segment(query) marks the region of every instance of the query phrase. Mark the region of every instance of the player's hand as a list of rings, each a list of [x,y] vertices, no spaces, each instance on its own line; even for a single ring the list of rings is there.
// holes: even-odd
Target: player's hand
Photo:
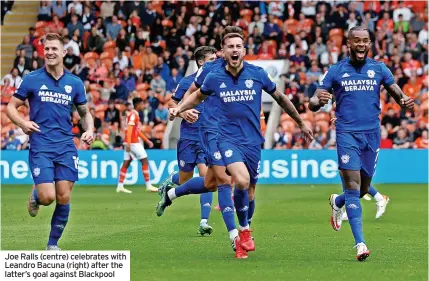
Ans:
[[[184,112],[183,112],[181,117],[187,121],[189,123],[194,123],[198,120],[200,112],[194,109],[191,109]]]
[[[153,148],[154,146],[153,142],[149,140],[147,143],[149,148]]]
[[[25,134],[30,135],[35,132],[40,132],[40,128],[39,127],[35,122],[31,121],[25,121],[21,127]]]
[[[94,134],[92,130],[88,131],[87,131],[82,134],[81,139],[83,141],[87,144],[90,145],[93,143],[94,139]]]
[[[330,102],[328,101],[332,99],[332,95],[327,91],[325,90],[321,90],[323,91],[318,91],[317,96],[317,97],[319,101],[320,107],[321,105],[322,107]]]
[[[401,104],[400,104],[402,108],[409,109],[407,110],[413,111],[414,109],[415,104],[414,103],[414,99],[408,97],[406,98],[401,99]]]
[[[173,121],[177,116],[179,111],[177,107],[175,108],[169,108],[169,111],[168,116],[170,121]]]
[[[126,152],[130,152],[131,150],[131,146],[128,142],[126,145],[125,143],[125,148]]]
[[[306,124],[302,124],[300,127],[301,130],[303,135],[303,138],[306,143],[310,143],[313,139],[313,133],[312,131],[309,127],[308,128]]]

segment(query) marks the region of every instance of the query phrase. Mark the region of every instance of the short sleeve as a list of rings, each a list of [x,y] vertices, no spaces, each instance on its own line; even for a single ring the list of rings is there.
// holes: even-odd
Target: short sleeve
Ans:
[[[391,72],[384,63],[381,63],[381,67],[382,83],[385,86],[383,87],[387,87],[395,83],[395,81],[392,73]]]
[[[336,68],[332,67],[321,77],[321,79],[319,83],[319,87],[317,88],[323,89],[329,91],[331,91],[335,74],[335,69]]]
[[[15,92],[13,96],[23,101],[24,101],[29,97],[32,92],[31,87],[31,82],[29,77],[26,77],[22,79]]]
[[[79,82],[77,86],[76,93],[75,98],[74,96],[74,101],[73,101],[75,105],[80,105],[85,104],[87,103],[86,96],[86,90],[84,84],[81,82]]]
[[[202,85],[205,79],[210,72],[211,67],[212,63],[205,63],[198,71],[195,78],[194,83],[197,88],[201,88]]]
[[[211,95],[214,91],[214,87],[213,87],[215,80],[215,76],[213,73],[209,73],[211,74],[207,75],[202,85],[201,86],[200,90],[202,94],[207,95]]]
[[[177,86],[171,98],[176,101],[179,102],[182,100],[189,87],[188,88],[185,82],[184,84],[184,79],[182,79]]]
[[[270,94],[274,93],[276,90],[276,85],[273,81],[271,76],[264,70],[261,70],[261,78],[263,86],[263,90]]]

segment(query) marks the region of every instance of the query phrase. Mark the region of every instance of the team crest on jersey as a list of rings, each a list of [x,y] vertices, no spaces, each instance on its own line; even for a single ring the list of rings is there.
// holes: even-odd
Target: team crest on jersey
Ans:
[[[248,79],[248,80],[245,81],[245,83],[246,87],[250,89],[251,88],[253,87],[253,80]]]
[[[33,174],[35,177],[36,177],[40,175],[40,168],[36,167],[35,169],[34,167]]]
[[[220,160],[222,157],[220,152],[218,150],[217,152],[213,152],[215,153],[213,154],[215,159],[218,160]]]
[[[66,85],[64,88],[66,92],[66,93],[70,94],[72,91],[72,87],[70,85]]]
[[[230,157],[232,156],[233,152],[231,149],[229,151],[228,149],[225,153],[225,156],[229,158]]]
[[[185,165],[185,161],[184,160],[180,160],[179,162],[181,167],[184,167]]]
[[[350,157],[349,155],[345,154],[346,155],[342,155],[341,158],[342,163],[345,164],[349,163]]]
[[[374,78],[375,74],[375,71],[371,70],[369,70],[368,69],[367,74],[369,78]]]

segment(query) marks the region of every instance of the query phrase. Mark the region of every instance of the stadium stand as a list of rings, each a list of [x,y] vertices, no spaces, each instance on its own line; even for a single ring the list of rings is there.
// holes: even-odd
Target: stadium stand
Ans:
[[[24,150],[29,139],[8,120],[4,113],[6,105],[22,77],[34,70],[43,66],[43,35],[49,32],[58,32],[66,38],[67,55],[64,59],[65,66],[85,82],[89,103],[96,122],[98,141],[103,149],[120,149],[126,113],[130,110],[130,100],[139,95],[145,102],[145,108],[140,114],[142,129],[155,144],[155,148],[162,148],[163,136],[166,128],[165,105],[181,77],[185,76],[192,59],[192,51],[200,45],[210,45],[220,49],[220,36],[225,25],[236,25],[242,27],[246,35],[247,60],[287,60],[289,67],[281,76],[281,88],[292,101],[306,122],[315,131],[315,139],[310,145],[303,145],[299,137],[300,131],[286,114],[281,114],[279,123],[275,124],[270,137],[273,149],[335,149],[335,127],[330,120],[335,117],[332,103],[315,114],[307,109],[308,100],[313,95],[320,77],[333,64],[347,56],[346,37],[350,28],[359,24],[366,26],[370,31],[373,42],[370,57],[385,62],[406,94],[416,99],[416,109],[414,113],[404,113],[383,90],[381,94],[382,148],[427,148],[428,114],[428,30],[427,3],[419,1],[343,1],[327,2],[309,0],[300,2],[258,1],[216,2],[144,1],[41,1],[36,12],[38,21],[24,28],[31,28],[16,48],[16,56],[12,64],[7,67],[12,70],[1,79],[1,122],[2,150],[12,136],[20,139]],[[80,143],[78,138],[82,132],[78,114],[72,113],[73,132],[76,136],[75,142],[79,149],[91,149]],[[14,13],[13,1],[8,1],[7,10],[2,10],[2,22]],[[22,108],[21,113],[28,118],[28,109]],[[270,111],[266,110],[266,116],[270,119]]]

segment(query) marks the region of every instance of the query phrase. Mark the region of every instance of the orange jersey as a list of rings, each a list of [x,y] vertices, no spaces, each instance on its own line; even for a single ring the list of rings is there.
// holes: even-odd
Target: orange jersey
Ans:
[[[131,134],[131,139],[130,143],[139,143],[139,128],[138,130],[140,120],[139,119],[139,115],[137,111],[133,109],[130,113],[127,114],[127,129],[126,131],[127,133],[131,126],[132,133]],[[125,142],[128,142],[127,136],[126,134]]]

